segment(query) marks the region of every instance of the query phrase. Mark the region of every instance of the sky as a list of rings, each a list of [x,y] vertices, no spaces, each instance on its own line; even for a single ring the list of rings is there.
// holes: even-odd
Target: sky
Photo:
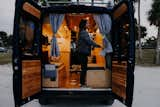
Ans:
[[[0,0],[0,31],[4,31],[7,32],[8,35],[13,33],[13,26],[14,14],[14,10],[15,0]]]
[[[13,26],[14,16],[14,12],[15,6],[14,8],[15,2],[15,0],[0,0],[0,14],[1,12],[0,17],[0,31],[4,31],[7,32],[8,35],[13,33]],[[150,26],[150,25],[147,19],[147,13],[151,8],[151,6],[152,0],[141,0],[141,25],[146,26],[147,28],[147,34],[148,32],[147,36],[149,37],[152,36],[156,36],[157,34],[157,28],[153,26]],[[138,17],[137,8],[137,4],[134,6],[136,6],[136,10],[135,15],[136,19]]]
[[[144,25],[147,29],[147,34],[148,32],[147,36],[149,37],[153,36],[157,36],[158,28],[157,28],[154,26],[152,24],[152,27],[147,19],[148,15],[148,11],[151,9],[152,1],[153,0],[141,0],[141,12],[140,10],[141,16],[141,22],[140,22],[143,27]],[[139,8],[137,8],[138,6],[136,3],[135,8],[136,8],[135,17],[138,18],[138,13],[137,9]]]

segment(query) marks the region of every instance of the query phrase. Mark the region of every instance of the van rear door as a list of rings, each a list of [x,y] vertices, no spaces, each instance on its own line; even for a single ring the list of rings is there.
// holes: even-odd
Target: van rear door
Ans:
[[[131,107],[133,98],[134,79],[134,75],[135,57],[135,46],[134,27],[134,17],[133,6],[132,2],[121,2],[118,6],[114,8],[113,15],[113,20],[112,42],[113,48],[112,67],[112,91],[116,99],[117,99],[129,107]]]
[[[15,16],[14,21],[14,25],[13,44],[13,72],[14,70],[13,77],[13,88],[15,104],[16,107],[20,106],[28,102],[37,97],[41,91],[41,47],[40,43],[41,39],[40,40],[41,34],[41,26],[40,22],[41,18],[41,14],[40,7],[33,2],[34,1],[26,0],[16,0]]]

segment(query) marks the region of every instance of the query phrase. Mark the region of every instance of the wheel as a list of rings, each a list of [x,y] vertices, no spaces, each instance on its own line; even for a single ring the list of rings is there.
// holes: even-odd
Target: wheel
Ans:
[[[47,105],[48,103],[48,102],[47,98],[40,97],[39,99],[39,103],[42,105]]]
[[[108,105],[112,105],[114,103],[114,99],[110,99],[106,101],[107,106]]]
[[[112,105],[114,103],[114,99],[106,99],[108,100],[103,100],[102,103],[106,105]]]

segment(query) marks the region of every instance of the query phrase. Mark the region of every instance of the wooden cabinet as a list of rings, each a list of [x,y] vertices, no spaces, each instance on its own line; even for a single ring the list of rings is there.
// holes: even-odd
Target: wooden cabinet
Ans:
[[[104,69],[104,66],[103,65],[95,64],[88,64],[87,76],[86,80],[87,84],[88,87],[97,88],[110,88],[111,86],[111,71],[107,70],[109,69]]]
[[[65,86],[66,73],[66,69],[64,65],[65,64],[59,63],[55,64],[57,65],[56,70],[57,68],[56,73],[57,71],[56,75],[57,73],[56,78],[56,80],[54,81],[50,78],[43,78],[43,87],[50,88],[60,88]]]

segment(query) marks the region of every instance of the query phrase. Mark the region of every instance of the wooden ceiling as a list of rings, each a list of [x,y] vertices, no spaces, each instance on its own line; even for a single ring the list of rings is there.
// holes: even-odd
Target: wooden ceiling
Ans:
[[[76,28],[78,28],[79,24],[82,18],[83,19],[87,19],[89,23],[89,30],[93,32],[95,30],[96,24],[93,18],[93,15],[91,14],[66,14],[65,18],[67,23],[67,27],[68,26],[70,30],[74,30],[76,25]]]
[[[93,18],[93,14],[77,14],[71,13],[73,14],[67,14],[65,15],[65,19],[67,26],[70,30],[77,30],[78,32],[78,27],[81,20],[82,19],[87,19],[89,23],[89,31],[92,32],[96,31],[97,29],[96,23],[95,22]],[[44,20],[44,24],[50,24],[48,15]]]

